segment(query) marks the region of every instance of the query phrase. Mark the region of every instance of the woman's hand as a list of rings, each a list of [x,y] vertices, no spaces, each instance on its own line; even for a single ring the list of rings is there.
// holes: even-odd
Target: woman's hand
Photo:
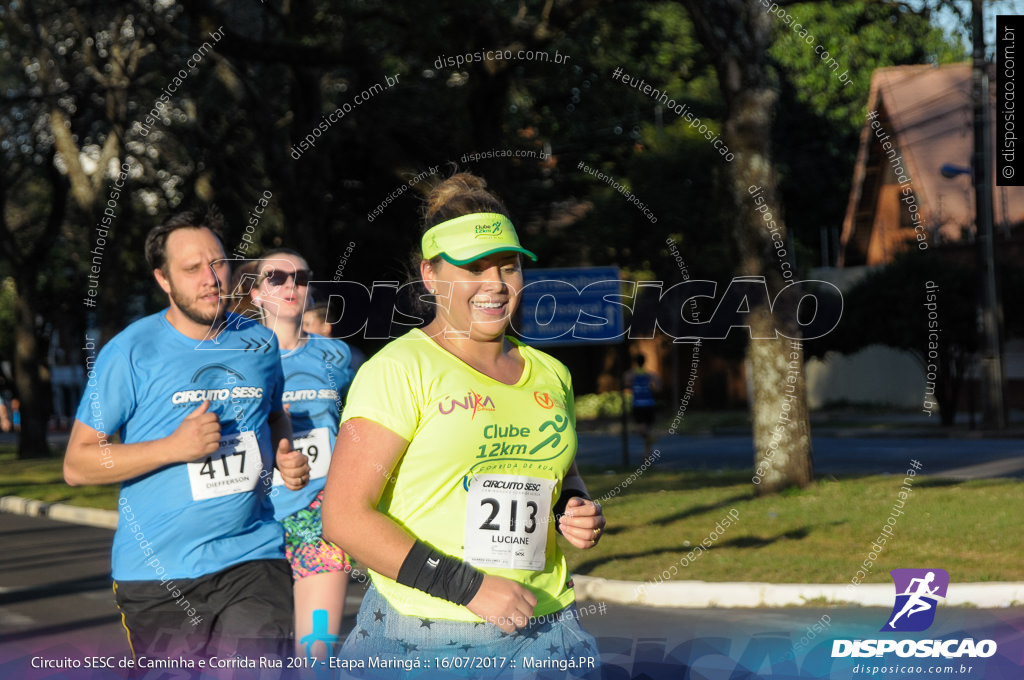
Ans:
[[[537,604],[537,598],[525,587],[511,580],[493,575],[485,575],[480,589],[466,607],[472,612],[486,621],[497,626],[507,634],[526,626]]]
[[[559,527],[563,536],[574,546],[581,549],[588,549],[593,547],[598,543],[606,523],[601,505],[597,502],[579,497],[573,497],[567,503],[565,512],[559,519]]]

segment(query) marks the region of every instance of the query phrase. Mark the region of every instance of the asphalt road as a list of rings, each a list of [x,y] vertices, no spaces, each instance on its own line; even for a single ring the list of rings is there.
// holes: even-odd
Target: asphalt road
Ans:
[[[853,665],[874,659],[832,659],[829,654],[832,637],[855,638],[883,637],[877,632],[890,612],[876,608],[706,609],[655,609],[600,602],[581,602],[583,624],[598,639],[605,680],[633,678],[693,678],[697,680],[740,678],[857,678]],[[105,671],[58,672],[32,669],[32,659],[83,658],[94,655],[127,658],[129,652],[110,589],[109,554],[112,531],[2,513],[0,516],[0,678],[35,679],[121,677]],[[1024,607],[994,610],[944,608],[934,628],[925,636],[991,638],[999,643],[999,655],[978,661],[978,672],[928,676],[994,680],[1024,677]],[[350,629],[364,589],[354,582],[349,588],[344,631]],[[883,677],[919,677],[915,675],[879,675]],[[176,674],[149,677],[185,677]]]
[[[871,672],[866,666],[853,673],[854,664],[877,659],[830,659],[827,643],[834,637],[875,637],[888,612],[871,608],[817,609],[651,609],[608,603],[581,603],[586,609],[599,604],[602,609],[585,617],[583,623],[598,639],[607,679],[685,677],[703,680],[766,677],[856,678]],[[66,675],[30,668],[31,657],[56,658],[109,654],[120,658],[130,654],[111,591],[109,555],[112,531],[0,513],[0,679],[107,678],[108,672],[94,671],[95,675]],[[845,436],[817,436],[813,438],[815,467],[817,474],[903,474],[912,458],[922,462],[921,473],[963,479],[996,476],[1018,476],[1024,473],[1024,439]],[[942,627],[927,633],[939,637],[965,631],[975,638],[990,634],[999,641],[1000,653],[982,671],[931,674],[927,676],[987,679],[1024,678],[1024,609],[982,610],[943,608]],[[657,467],[669,469],[752,468],[751,436],[672,436],[663,437],[655,446],[661,451]],[[578,459],[582,464],[616,466],[623,460],[619,436],[581,433]],[[364,590],[353,582],[346,605],[345,630],[351,627]],[[827,641],[820,650],[810,641],[789,659],[801,638],[813,633],[815,625],[828,631],[814,634]],[[631,436],[631,465],[640,464],[641,441]],[[882,673],[874,677],[925,677]]]
[[[1024,473],[1024,439],[845,436],[813,436],[814,473],[840,475],[904,473],[913,458],[923,465],[918,474],[944,476],[961,479],[997,476],[1019,476]],[[659,469],[753,469],[753,441],[751,436],[676,435],[662,436],[654,445],[662,454],[656,463]],[[622,464],[622,449],[619,435],[580,434],[577,461],[582,464],[618,466]],[[639,465],[642,460],[642,442],[639,437],[630,436],[630,465]]]
[[[1024,436],[1003,438],[974,436],[968,433],[948,437],[942,430],[915,430],[898,435],[871,433],[868,428],[854,428],[841,432],[831,428],[817,427],[812,433],[813,457],[816,474],[846,475],[904,473],[913,458],[924,465],[918,474],[943,476],[961,479],[998,476],[1021,476],[1024,472]],[[656,463],[660,469],[753,469],[753,440],[749,434],[670,435],[663,432],[654,445],[662,454]],[[578,463],[590,465],[621,466],[623,461],[621,435],[617,433],[605,434],[579,433]],[[643,443],[637,435],[628,437],[630,466],[642,463]],[[54,452],[63,452],[67,441],[67,433],[53,433],[48,439]],[[0,432],[0,443],[15,443],[15,435]]]

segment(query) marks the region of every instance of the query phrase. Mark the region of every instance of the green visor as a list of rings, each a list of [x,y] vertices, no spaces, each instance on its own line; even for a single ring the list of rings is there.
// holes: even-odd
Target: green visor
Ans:
[[[451,264],[461,266],[495,253],[513,251],[526,255],[533,261],[538,260],[534,253],[521,247],[517,234],[510,220],[503,215],[495,213],[473,213],[449,220],[431,228],[422,237],[422,244],[423,257],[429,260],[439,255]]]

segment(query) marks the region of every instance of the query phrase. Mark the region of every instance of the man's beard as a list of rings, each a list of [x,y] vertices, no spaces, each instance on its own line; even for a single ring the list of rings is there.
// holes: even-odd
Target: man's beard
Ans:
[[[195,323],[208,326],[212,328],[216,322],[220,320],[224,315],[225,301],[221,296],[213,312],[204,312],[199,309],[194,301],[187,300],[176,288],[171,282],[170,296],[174,303],[187,318]]]

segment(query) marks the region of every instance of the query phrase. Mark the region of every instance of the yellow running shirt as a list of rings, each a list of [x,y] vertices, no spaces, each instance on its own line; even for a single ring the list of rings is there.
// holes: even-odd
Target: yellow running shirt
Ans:
[[[565,560],[556,544],[552,508],[577,451],[570,371],[558,360],[512,339],[526,365],[517,384],[508,386],[473,369],[417,329],[391,342],[360,368],[352,384],[341,421],[361,417],[385,426],[410,444],[388,477],[378,508],[417,537],[449,555],[465,560],[484,572],[520,582],[538,597],[535,617],[560,610],[575,601]],[[372,581],[389,603],[404,615],[475,622],[482,620],[466,608],[400,584],[371,570]]]

